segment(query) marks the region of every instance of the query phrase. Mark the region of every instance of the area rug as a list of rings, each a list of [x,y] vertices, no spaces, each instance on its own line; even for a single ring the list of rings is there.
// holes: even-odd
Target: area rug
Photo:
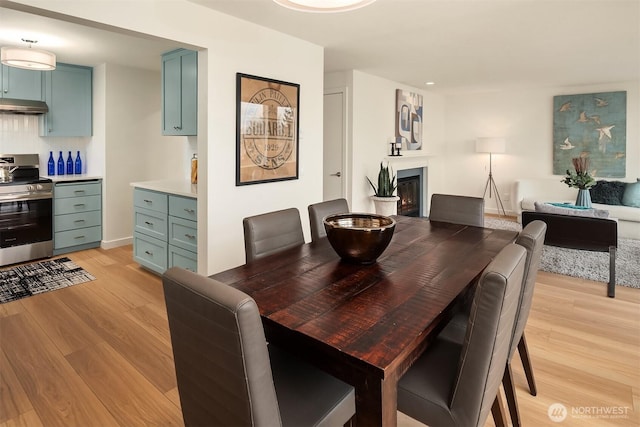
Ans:
[[[569,249],[545,245],[543,249],[540,270],[555,273],[607,283],[609,279],[609,253]],[[640,288],[640,240],[619,238],[616,259],[616,284],[629,287]],[[521,225],[517,222],[494,218],[485,218],[485,227],[521,231]]]
[[[30,296],[90,281],[95,280],[95,277],[66,257],[62,257],[54,260],[48,260],[10,268],[0,271],[0,303],[4,303]]]

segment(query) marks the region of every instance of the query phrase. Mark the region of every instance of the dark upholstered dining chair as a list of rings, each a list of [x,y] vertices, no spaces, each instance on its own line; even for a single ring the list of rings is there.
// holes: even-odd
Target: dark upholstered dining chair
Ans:
[[[473,226],[484,227],[484,198],[443,194],[433,194],[431,198],[429,220]]]
[[[253,299],[244,293],[225,284],[174,266],[163,274],[163,284],[179,394],[185,426],[343,426],[355,415],[355,393],[353,387],[303,362],[292,355],[266,342],[258,307]]]
[[[326,237],[326,231],[323,222],[323,218],[331,214],[348,213],[349,209],[348,202],[343,198],[331,200],[308,205],[308,209],[310,225],[312,241],[316,241],[319,239]]]
[[[515,326],[510,346],[510,350],[503,378],[503,384],[513,426],[517,427],[521,425],[514,383],[512,377],[511,361],[517,348],[521,359],[531,394],[535,396],[537,392],[533,371],[524,332],[531,308],[536,278],[540,263],[547,228],[545,222],[537,220],[530,223],[523,229],[517,238],[515,243],[525,248],[527,253],[526,257],[524,277]],[[440,334],[442,338],[461,343],[464,337],[468,323],[468,312],[462,311],[454,316],[450,322]]]
[[[503,249],[482,273],[473,298],[466,334],[462,343],[454,342],[438,336],[435,340],[400,380],[398,386],[398,410],[425,424],[433,426],[483,426],[491,410],[497,425],[503,425],[503,416],[497,396],[509,353],[512,333],[514,328],[525,265],[526,251],[520,245],[510,244]]]
[[[300,215],[297,208],[290,208],[249,217],[243,219],[245,252],[246,263],[293,247],[305,244]]]

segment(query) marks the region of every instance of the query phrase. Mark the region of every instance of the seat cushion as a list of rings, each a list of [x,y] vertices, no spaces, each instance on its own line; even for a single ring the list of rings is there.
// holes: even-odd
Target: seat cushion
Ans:
[[[428,419],[431,426],[446,426],[455,425],[448,403],[456,376],[462,344],[438,337],[423,356],[419,358],[416,362],[400,380],[398,386],[398,410],[416,419],[423,420]]]
[[[299,359],[290,353],[280,349],[272,344],[268,345],[275,388],[283,426],[301,427],[308,426],[342,426],[355,414],[355,393],[353,387]]]
[[[605,210],[598,209],[592,208],[588,209],[580,208],[570,208],[558,206],[552,204],[546,203],[542,203],[534,202],[536,212],[558,214],[565,215],[586,217],[601,218],[608,218],[609,212]]]

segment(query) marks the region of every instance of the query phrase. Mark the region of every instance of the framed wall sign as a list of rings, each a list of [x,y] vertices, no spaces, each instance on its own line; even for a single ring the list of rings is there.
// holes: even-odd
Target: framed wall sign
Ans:
[[[299,117],[299,95],[300,85],[266,78],[237,73],[237,102],[236,119],[237,125],[236,186],[276,181],[298,179]]]

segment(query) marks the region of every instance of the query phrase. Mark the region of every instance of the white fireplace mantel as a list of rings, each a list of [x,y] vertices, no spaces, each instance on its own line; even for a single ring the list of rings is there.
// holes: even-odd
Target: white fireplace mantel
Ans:
[[[429,211],[429,194],[428,190],[429,174],[429,159],[435,157],[434,155],[421,152],[410,152],[404,151],[401,156],[393,156],[387,155],[384,159],[389,165],[393,171],[397,172],[403,170],[416,169],[420,168],[424,169],[422,185],[421,216],[426,216]]]
[[[428,167],[429,159],[435,157],[435,155],[422,153],[416,154],[409,152],[409,153],[405,151],[401,156],[385,156],[384,160],[390,165],[392,169],[396,171],[406,169],[421,168]]]

